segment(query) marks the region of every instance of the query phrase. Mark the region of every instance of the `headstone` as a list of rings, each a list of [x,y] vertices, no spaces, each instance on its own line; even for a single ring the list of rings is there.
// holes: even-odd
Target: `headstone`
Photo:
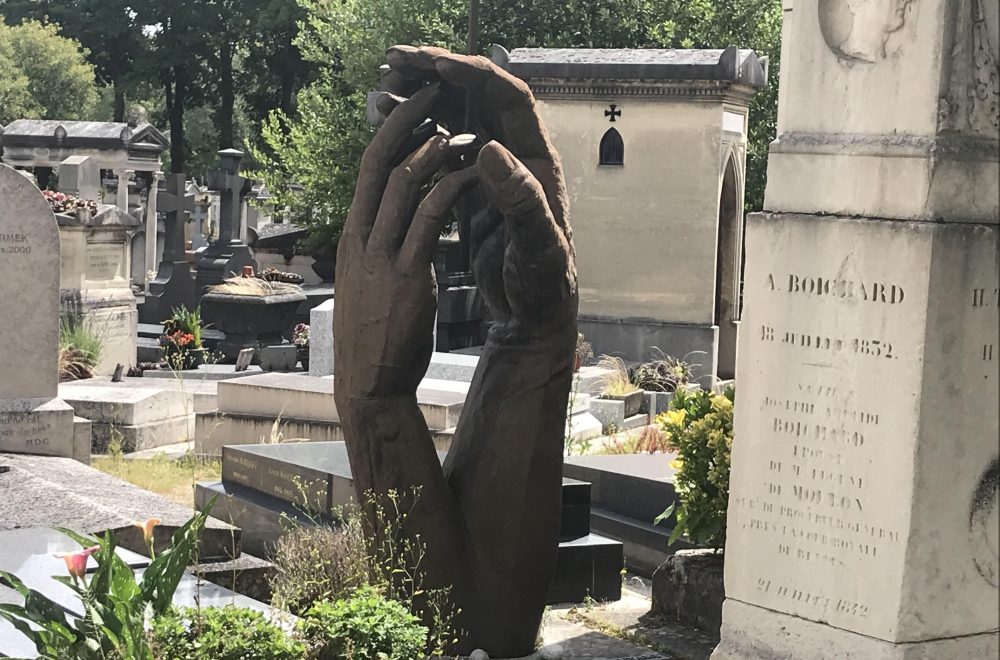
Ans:
[[[59,165],[59,191],[77,197],[83,200],[101,202],[101,190],[100,169],[96,162],[89,156],[74,155],[66,158]]]
[[[164,223],[165,234],[162,260],[159,264],[156,276],[149,284],[149,290],[139,316],[143,323],[160,323],[169,318],[173,309],[182,307],[192,311],[198,304],[198,290],[186,257],[184,235],[185,215],[195,209],[194,194],[188,194],[185,174],[171,174],[166,177],[167,190],[157,193],[157,205],[166,215]]]
[[[73,457],[73,409],[57,398],[59,337],[60,240],[58,228],[49,205],[34,184],[11,168],[0,163],[0,297],[8,310],[0,318],[0,451]]]
[[[747,224],[746,306],[741,331],[726,556],[726,593],[721,641],[713,660],[931,659],[968,660],[998,657],[1000,533],[998,529],[998,364],[1000,360],[1000,232],[998,79],[998,5],[987,2],[834,2],[799,0],[785,4],[778,137],[771,148],[765,213],[751,215]]]
[[[235,366],[235,371],[238,372],[246,371],[251,364],[255,351],[253,348],[244,348],[239,351]]]
[[[57,215],[62,246],[60,298],[62,311],[79,317],[102,341],[102,353],[94,373],[111,376],[117,364],[132,364],[136,363],[138,314],[132,284],[129,234],[140,226],[137,219],[113,205],[101,205],[96,214]]]
[[[240,273],[245,265],[256,266],[252,250],[240,239],[242,199],[249,191],[249,181],[239,174],[243,153],[234,149],[219,151],[221,169],[210,173],[209,187],[220,192],[219,238],[201,253],[197,265],[197,282],[199,291],[204,291],[205,287],[218,284],[235,273]]]
[[[122,211],[129,212],[129,190],[130,184],[134,176],[134,170],[128,169],[120,169],[115,171],[118,181],[116,197],[116,204]]]
[[[309,370],[310,376],[328,376],[333,374],[334,368],[334,357],[333,346],[334,342],[333,329],[333,317],[335,300],[332,298],[313,308],[310,312]]]

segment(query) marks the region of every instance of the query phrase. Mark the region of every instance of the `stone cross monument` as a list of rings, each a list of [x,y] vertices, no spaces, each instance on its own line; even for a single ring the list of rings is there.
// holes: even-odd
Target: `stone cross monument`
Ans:
[[[155,278],[150,282],[149,291],[141,311],[141,320],[145,323],[161,323],[170,316],[172,309],[182,307],[190,310],[196,307],[200,296],[185,253],[184,227],[186,213],[194,211],[194,196],[186,192],[186,179],[184,174],[171,174],[166,177],[166,191],[159,191],[157,195],[159,209],[166,213],[163,258],[159,265]]]
[[[251,249],[240,240],[240,224],[242,199],[249,191],[249,181],[238,174],[243,155],[242,151],[228,149],[219,152],[222,168],[209,174],[209,188],[219,191],[221,196],[218,239],[201,253],[197,267],[197,282],[199,291],[204,291],[204,287],[220,283],[225,279],[241,272],[244,266],[256,266]]]
[[[785,0],[777,141],[771,147],[765,209],[748,219],[744,318],[740,332],[734,441],[727,538],[722,640],[712,660],[972,659],[997,658],[1000,572],[998,445],[1000,254],[998,4],[981,0]]]

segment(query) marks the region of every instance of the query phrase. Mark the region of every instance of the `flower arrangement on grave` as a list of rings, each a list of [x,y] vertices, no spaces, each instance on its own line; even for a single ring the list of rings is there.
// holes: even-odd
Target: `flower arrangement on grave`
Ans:
[[[59,214],[75,214],[81,210],[86,210],[92,213],[96,213],[98,208],[97,202],[92,200],[83,200],[74,196],[60,192],[48,190],[43,190],[42,193],[54,213]]]
[[[707,546],[721,551],[725,543],[732,444],[734,439],[733,420],[734,389],[731,385],[721,394],[699,389],[678,389],[668,411],[657,417],[657,422],[667,438],[671,449],[677,452],[677,457],[669,463],[675,471],[674,485],[678,500],[656,518],[656,524],[674,514],[677,522],[669,539],[671,544],[683,535],[695,544]]]
[[[583,333],[578,332],[575,354],[574,373],[582,366],[592,359],[594,355],[591,343],[587,341]]]
[[[300,323],[294,327],[293,332],[292,343],[298,348],[298,358],[302,363],[304,368],[308,369],[310,334],[310,327],[308,324]]]
[[[159,340],[162,356],[168,366],[176,370],[193,369],[204,361],[204,350],[202,342],[202,334],[203,326],[199,307],[189,311],[183,306],[172,310],[171,317],[164,321],[164,331]]]

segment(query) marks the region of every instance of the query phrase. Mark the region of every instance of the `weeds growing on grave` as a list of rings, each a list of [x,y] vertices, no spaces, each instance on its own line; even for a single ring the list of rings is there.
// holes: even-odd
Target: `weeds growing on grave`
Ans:
[[[305,513],[313,524],[304,526],[294,524],[277,542],[272,560],[276,568],[271,583],[274,606],[308,614],[316,604],[346,598],[360,589],[371,588],[383,598],[400,604],[426,626],[426,653],[433,656],[443,655],[458,642],[459,634],[453,625],[458,612],[450,603],[450,589],[432,589],[425,586],[421,567],[425,554],[424,542],[407,534],[407,520],[419,498],[419,488],[404,494],[391,491],[380,497],[368,494],[365,502],[370,516],[363,515],[357,506],[348,506],[335,512],[338,523],[325,522],[317,512]],[[305,494],[305,488],[300,485],[300,493]]]
[[[195,515],[174,533],[170,546],[151,561],[138,582],[134,570],[117,555],[115,537],[109,532],[97,540],[66,529],[59,530],[81,545],[82,561],[66,562],[71,575],[54,578],[75,592],[80,599],[84,614],[81,618],[69,615],[62,607],[39,592],[29,588],[15,575],[0,570],[0,579],[24,598],[24,605],[0,604],[0,615],[32,642],[40,656],[47,658],[127,658],[131,660],[154,660],[146,629],[147,617],[163,615],[170,608],[174,593],[196,550],[199,534],[207,518],[211,503],[206,510]],[[88,580],[85,572],[88,554],[95,560],[97,567]]]
[[[695,544],[707,546],[721,551],[725,543],[732,442],[734,441],[733,420],[734,388],[730,386],[721,394],[699,389],[693,390],[683,389],[677,391],[668,411],[656,418],[672,448],[679,454],[670,464],[675,469],[674,484],[677,500],[655,520],[656,524],[674,514],[677,521],[669,540],[672,545],[682,534]]]
[[[103,350],[103,342],[99,335],[87,326],[79,315],[64,311],[60,318],[59,347],[59,378],[61,382],[92,378],[94,369],[100,360]]]

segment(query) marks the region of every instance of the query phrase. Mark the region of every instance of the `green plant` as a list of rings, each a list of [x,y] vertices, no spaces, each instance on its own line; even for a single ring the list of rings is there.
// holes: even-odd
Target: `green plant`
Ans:
[[[83,320],[79,315],[68,312],[62,312],[60,319],[59,348],[59,381],[68,381],[91,378],[103,351],[103,341]]]
[[[609,397],[621,397],[642,390],[632,383],[629,377],[628,369],[623,358],[605,355],[600,358],[597,366],[609,371],[602,377],[602,384],[601,395]]]
[[[669,540],[672,544],[683,534],[694,543],[708,546],[718,550],[724,547],[725,541],[732,443],[734,438],[733,427],[733,409],[735,390],[730,385],[721,395],[700,389],[682,389],[677,391],[668,411],[660,415],[657,420],[678,456],[670,465],[675,469],[674,485],[678,500],[655,519],[657,523],[675,513],[676,524]]]
[[[204,326],[200,314],[200,306],[191,311],[182,306],[172,310],[171,317],[164,321],[163,327],[164,331],[159,340],[163,357],[170,367],[177,371],[193,368],[199,363],[200,353],[203,349],[202,336]]]
[[[316,602],[340,599],[367,583],[369,574],[364,538],[359,519],[355,516],[348,516],[338,528],[323,524],[316,526],[294,526],[284,532],[275,545],[273,558],[274,572],[270,580],[273,605],[300,616]]]
[[[688,384],[692,378],[693,365],[688,362],[686,358],[676,358],[665,354],[654,348],[656,355],[654,359],[636,366],[630,373],[630,381],[644,391],[665,392],[672,392]]]
[[[42,657],[87,660],[112,657],[133,660],[152,660],[153,656],[144,627],[147,614],[157,616],[167,611],[179,582],[191,559],[213,500],[205,510],[195,515],[174,533],[170,547],[152,559],[138,583],[134,571],[115,552],[116,542],[110,531],[100,539],[89,538],[67,529],[59,530],[82,545],[80,551],[64,555],[70,576],[55,577],[80,597],[84,611],[83,618],[72,618],[54,601],[27,586],[13,574],[0,571],[0,579],[24,597],[24,605],[0,604],[0,615],[31,640]],[[88,581],[86,570],[88,556],[95,558],[97,567]]]
[[[318,603],[309,609],[300,623],[300,630],[311,645],[310,657],[320,660],[412,660],[424,655],[429,630],[420,624],[419,620],[401,604],[385,597],[372,587],[360,588],[351,598]]]
[[[262,613],[248,608],[228,606],[224,607],[188,608],[181,610],[173,608],[153,620],[150,633],[153,656],[159,660],[294,660],[305,657],[305,646],[284,631],[281,626],[266,619]]]

